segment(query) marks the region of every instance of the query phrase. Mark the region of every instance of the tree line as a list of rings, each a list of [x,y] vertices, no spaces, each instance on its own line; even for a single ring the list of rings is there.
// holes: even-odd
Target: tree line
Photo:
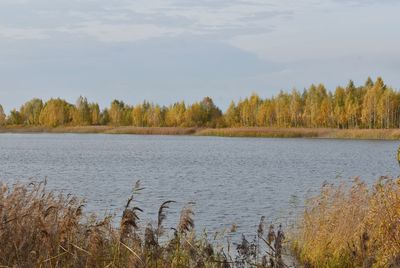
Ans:
[[[53,98],[44,103],[41,99],[35,98],[22,105],[19,110],[13,109],[7,116],[0,104],[0,125],[11,125],[44,126],[48,127],[102,125],[148,127],[296,127],[303,127],[312,128],[319,127],[342,128],[400,128],[400,93],[385,84],[382,78],[378,77],[375,82],[369,77],[364,85],[357,86],[351,81],[344,87],[338,86],[334,92],[328,91],[323,84],[313,85],[301,92],[295,89],[290,92],[279,91],[279,95],[264,99],[255,94],[236,103],[232,101],[225,113],[218,108],[210,97],[206,97],[201,101],[189,105],[182,101],[168,106],[162,106],[145,101],[134,106],[125,103],[119,100],[113,100],[109,107],[100,110],[99,104],[90,102],[84,97],[80,96],[74,105],[60,98]]]

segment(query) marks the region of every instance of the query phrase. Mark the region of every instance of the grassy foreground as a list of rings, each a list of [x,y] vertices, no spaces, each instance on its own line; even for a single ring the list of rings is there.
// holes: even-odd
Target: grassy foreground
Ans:
[[[143,212],[136,204],[135,194],[142,189],[136,184],[132,195],[127,202],[117,228],[113,222],[113,216],[108,216],[100,219],[84,213],[84,203],[72,195],[64,195],[46,190],[45,182],[26,185],[17,184],[13,186],[3,185],[0,189],[0,267],[166,267],[274,267],[289,267],[282,262],[284,235],[280,227],[277,231],[272,225],[267,229],[262,217],[257,233],[257,240],[248,241],[244,236],[234,248],[227,236],[219,239],[217,235],[209,239],[206,234],[198,236],[194,229],[194,213],[190,205],[184,206],[175,226],[165,226],[168,209],[173,209],[176,205],[174,201],[166,201],[160,206],[155,223],[143,223],[140,219]]]
[[[255,137],[278,138],[317,138],[340,139],[365,139],[388,140],[400,140],[400,129],[347,129],[325,128],[276,128],[256,127],[248,128],[244,127],[240,128],[195,128],[173,127],[137,127],[125,126],[121,127],[105,126],[98,126],[58,127],[54,128],[38,127],[12,126],[0,127],[0,133],[93,133],[116,134],[156,135],[187,135],[210,136],[233,137]]]
[[[292,235],[291,240],[293,250],[297,255],[300,261],[307,267],[361,267],[365,268],[374,267],[400,267],[400,179],[394,179],[383,177],[370,188],[357,178],[351,186],[344,184],[337,186],[327,184],[323,187],[320,195],[310,200],[296,230]]]
[[[154,223],[145,223],[140,220],[143,211],[136,204],[135,194],[141,189],[139,185],[135,186],[132,196],[128,199],[117,228],[113,216],[99,218],[84,213],[84,203],[75,197],[46,190],[45,182],[11,186],[3,185],[0,190],[0,267],[225,267],[262,267],[266,268],[301,267],[340,267],[349,268],[400,267],[400,180],[382,177],[371,188],[357,178],[352,185],[343,184],[335,185],[327,184],[323,186],[320,194],[307,202],[304,214],[300,216],[298,222],[285,238],[282,228],[267,227],[264,216],[261,218],[257,232],[251,241],[244,237],[234,245],[228,236],[224,235],[210,237],[206,234],[200,235],[194,231],[194,213],[190,204],[183,207],[175,226],[164,226],[168,211],[176,206],[175,201],[165,201],[160,207]],[[288,265],[288,252],[296,259],[298,264]]]

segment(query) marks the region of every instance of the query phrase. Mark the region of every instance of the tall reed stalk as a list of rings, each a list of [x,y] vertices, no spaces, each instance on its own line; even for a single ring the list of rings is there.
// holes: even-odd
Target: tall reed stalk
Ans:
[[[155,226],[141,221],[142,209],[136,206],[136,193],[142,189],[138,182],[135,187],[132,196],[128,199],[123,211],[118,228],[116,228],[111,215],[100,219],[84,213],[84,202],[73,196],[60,194],[46,189],[46,182],[38,182],[29,184],[2,185],[0,192],[0,267],[143,267],[285,267],[282,260],[281,250],[284,237],[281,230],[276,232],[271,228],[267,236],[262,231],[257,235],[264,245],[268,245],[268,249],[258,248],[252,243],[245,242],[246,238],[237,246],[237,253],[234,255],[224,247],[219,247],[205,236],[198,236],[195,231],[194,212],[190,204],[183,207],[179,220],[175,226],[164,226],[168,210],[175,206],[175,201],[166,201],[160,206]],[[253,253],[254,249],[259,253],[256,257]]]

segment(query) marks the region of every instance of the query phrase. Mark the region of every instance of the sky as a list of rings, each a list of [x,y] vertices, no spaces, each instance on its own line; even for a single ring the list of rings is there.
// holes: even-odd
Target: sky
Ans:
[[[303,89],[313,83],[323,83],[332,91],[339,85],[346,85],[350,79],[361,85],[370,75],[373,79],[381,75],[389,86],[400,89],[400,1],[394,0],[157,0],[0,0],[0,102],[7,112],[35,96],[46,100],[52,97],[61,97],[72,103],[81,95],[105,107],[114,99],[120,99],[132,105],[146,100],[164,105],[183,100],[189,103],[200,100],[205,96],[211,96],[217,105],[225,109],[231,100],[238,100],[256,92],[262,97],[270,97],[282,90]]]

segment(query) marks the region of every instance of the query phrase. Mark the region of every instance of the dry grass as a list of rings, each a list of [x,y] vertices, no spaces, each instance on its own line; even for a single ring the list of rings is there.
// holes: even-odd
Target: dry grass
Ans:
[[[255,137],[278,138],[320,138],[343,139],[366,139],[389,140],[400,140],[400,129],[344,129],[322,128],[276,128],[254,127],[230,128],[196,128],[174,127],[143,127],[123,126],[119,127],[107,126],[65,126],[53,128],[49,128],[37,126],[4,126],[0,128],[0,133],[94,133],[117,134],[155,135],[187,135],[210,136],[235,137]]]
[[[136,185],[132,195],[128,200],[124,209],[118,229],[112,222],[112,217],[98,218],[83,213],[84,203],[71,195],[64,195],[46,190],[46,182],[25,185],[17,184],[13,186],[2,185],[0,192],[0,267],[166,267],[249,267],[257,265],[259,267],[288,267],[283,264],[281,251],[284,237],[281,230],[276,231],[271,226],[268,234],[264,235],[263,226],[259,228],[258,239],[265,242],[263,248],[244,239],[237,247],[237,252],[235,256],[231,255],[229,240],[227,249],[214,239],[210,241],[206,235],[198,236],[194,230],[194,213],[190,204],[184,207],[176,226],[171,228],[164,225],[168,210],[174,205],[174,201],[166,201],[160,207],[157,218],[157,225],[144,224],[140,221],[140,217],[143,212],[140,208],[135,206],[135,194],[141,190],[140,185]]]
[[[349,139],[362,139],[385,140],[399,140],[400,138],[400,129],[348,129],[344,130],[337,130],[327,134],[326,138]]]
[[[280,138],[294,138],[307,137],[311,138],[318,137],[322,134],[326,135],[326,134],[333,130],[327,129],[298,128],[273,128],[253,127],[255,128],[247,127],[248,128],[242,127],[244,128],[231,128],[209,129],[204,129],[197,132],[196,135],[211,136],[236,137],[257,137]]]
[[[13,125],[15,126],[4,126],[0,127],[0,133],[103,133],[109,130],[113,129],[113,127],[107,126],[66,126],[53,128],[38,126],[17,126]]]
[[[369,139],[392,140],[396,140],[400,139],[400,129],[343,129],[321,128],[273,128],[256,127],[252,128],[231,128],[209,129],[200,129],[195,135],[232,137],[257,137],[280,138],[319,138],[342,139]]]
[[[148,135],[190,135],[196,133],[196,128],[163,127],[141,127],[123,126],[119,127],[107,126],[65,126],[53,128],[39,127],[33,126],[28,127],[24,126],[5,126],[0,128],[0,133],[94,133],[117,134],[125,134]]]
[[[328,185],[324,186],[320,195],[310,200],[296,231],[292,234],[292,244],[294,252],[298,255],[300,261],[308,267],[400,267],[400,179],[382,178],[370,189],[357,178],[350,187],[343,184],[338,186]]]
[[[196,132],[196,128],[191,128],[169,127],[132,127],[129,126],[125,127],[116,127],[106,131],[103,133],[112,134],[126,134],[147,135],[191,135],[195,133]]]

